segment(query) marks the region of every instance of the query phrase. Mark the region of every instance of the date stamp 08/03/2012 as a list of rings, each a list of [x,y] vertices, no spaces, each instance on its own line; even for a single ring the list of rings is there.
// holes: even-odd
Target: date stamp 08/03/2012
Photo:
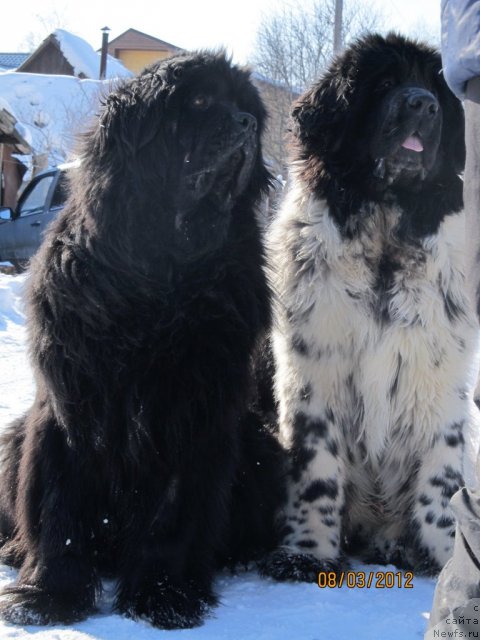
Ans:
[[[409,589],[413,588],[413,573],[408,571],[404,572],[399,571],[395,572],[391,571],[384,572],[380,571],[374,572],[353,571],[337,572],[329,571],[331,572],[319,572],[317,585],[322,589],[329,588],[341,588],[345,586],[348,588],[364,588],[389,589],[400,588]]]

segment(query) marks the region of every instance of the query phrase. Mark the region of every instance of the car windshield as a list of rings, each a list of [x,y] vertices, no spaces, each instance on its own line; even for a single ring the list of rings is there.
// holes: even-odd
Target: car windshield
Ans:
[[[21,204],[18,210],[18,215],[20,216],[43,210],[49,189],[54,178],[54,175],[48,175],[38,180],[28,194],[25,199]]]

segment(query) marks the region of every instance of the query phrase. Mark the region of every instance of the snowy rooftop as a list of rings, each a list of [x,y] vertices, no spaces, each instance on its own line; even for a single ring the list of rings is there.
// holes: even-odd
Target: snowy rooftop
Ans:
[[[76,75],[82,74],[88,78],[99,79],[100,58],[100,54],[94,50],[90,44],[81,38],[69,32],[62,29],[58,29],[52,32],[59,44],[61,50],[66,59],[72,66]],[[107,61],[106,78],[110,79],[118,77],[128,77],[134,75],[116,59],[112,56],[108,56]]]
[[[3,101],[3,105],[18,121],[23,136],[37,153],[48,153],[50,165],[55,165],[68,159],[72,154],[78,134],[87,127],[97,110],[99,98],[110,90],[115,81],[81,80],[77,77],[15,72],[2,72],[0,76],[0,95]]]

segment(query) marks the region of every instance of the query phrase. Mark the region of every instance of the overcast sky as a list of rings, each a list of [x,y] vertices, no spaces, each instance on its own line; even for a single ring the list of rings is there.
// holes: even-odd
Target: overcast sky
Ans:
[[[100,29],[105,26],[111,27],[110,40],[132,27],[186,49],[224,45],[237,62],[245,62],[251,50],[257,27],[262,17],[278,7],[283,0],[155,0],[137,0],[127,3],[120,3],[116,0],[98,0],[94,3],[86,2],[67,2],[60,0],[23,0],[18,3],[6,3],[2,12],[0,43],[0,52],[25,51],[29,34],[34,33],[44,36],[56,26],[52,17],[56,15],[60,18],[61,26],[84,38],[95,48],[99,48],[101,41]],[[422,31],[432,36],[439,32],[440,0],[369,0],[384,17],[384,28],[398,30],[418,36]],[[307,5],[309,0],[292,0],[294,6]],[[364,0],[344,0],[359,3]]]

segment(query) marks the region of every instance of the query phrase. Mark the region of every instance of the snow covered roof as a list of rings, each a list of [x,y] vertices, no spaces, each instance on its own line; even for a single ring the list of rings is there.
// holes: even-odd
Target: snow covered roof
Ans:
[[[13,70],[20,66],[30,55],[29,53],[0,53],[0,70]]]
[[[82,80],[73,76],[62,76],[15,72],[2,72],[0,76],[0,94],[6,109],[17,121],[16,128],[30,145],[36,155],[47,153],[50,167],[67,160],[73,153],[78,134],[87,127],[97,110],[100,98],[112,88],[112,81]]]
[[[48,47],[53,47],[59,51],[67,65],[68,69],[56,69],[57,73],[69,73],[71,67],[73,75],[84,78],[98,79],[100,68],[100,53],[96,52],[90,44],[83,39],[63,29],[57,29],[44,40],[39,46],[23,63],[18,70],[22,72],[50,72],[55,73],[55,69],[50,69],[45,63],[40,68],[37,60],[41,59]],[[108,55],[107,60],[106,78],[128,77],[133,74],[118,60]]]
[[[62,29],[57,29],[53,33],[59,44],[61,50],[66,59],[72,66],[77,76],[82,73],[88,78],[99,79],[100,58],[100,54],[96,52],[90,44],[81,38],[69,32]],[[121,62],[109,55],[107,59],[106,78],[109,79],[117,77],[128,77],[133,75]]]

